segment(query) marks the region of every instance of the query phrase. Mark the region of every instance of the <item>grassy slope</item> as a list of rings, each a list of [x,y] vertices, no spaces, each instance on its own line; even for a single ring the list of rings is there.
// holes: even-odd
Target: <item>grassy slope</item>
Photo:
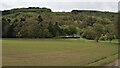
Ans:
[[[87,66],[96,66],[105,65],[106,63],[106,65],[110,63],[111,62],[116,61],[114,60],[118,59],[118,54],[116,54],[105,58],[93,63],[88,64]]]
[[[22,65],[22,66],[29,65],[34,66],[51,65],[57,66],[55,65],[73,66],[86,65],[90,63],[100,59],[104,57],[107,57],[116,53],[117,53],[118,46],[114,44],[111,44],[107,42],[101,42],[97,43],[93,41],[81,40],[54,40],[34,39],[3,39],[3,65],[15,65],[17,66]]]

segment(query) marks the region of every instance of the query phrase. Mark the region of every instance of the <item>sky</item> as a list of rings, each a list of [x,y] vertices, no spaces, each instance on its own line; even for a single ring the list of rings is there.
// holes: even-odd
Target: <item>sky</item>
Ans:
[[[93,10],[104,11],[117,12],[118,10],[118,0],[96,0],[98,1],[94,0],[2,0],[4,1],[0,0],[0,10],[6,10],[15,8],[19,8],[34,7],[46,7],[52,9],[52,11],[57,12],[55,11],[60,12],[64,11],[66,12],[70,12],[72,10]]]

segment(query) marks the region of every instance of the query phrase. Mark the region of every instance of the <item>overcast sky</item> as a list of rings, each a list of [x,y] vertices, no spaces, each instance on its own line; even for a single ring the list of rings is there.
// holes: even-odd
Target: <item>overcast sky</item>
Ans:
[[[1,4],[0,9],[1,10],[6,10],[14,8],[18,8],[29,7],[45,7],[50,8],[54,11],[66,11],[66,12],[70,11],[74,9],[83,10],[93,10],[106,11],[117,12],[118,10],[118,0],[96,0],[98,1],[92,0],[2,0],[4,1],[0,0],[0,6]]]

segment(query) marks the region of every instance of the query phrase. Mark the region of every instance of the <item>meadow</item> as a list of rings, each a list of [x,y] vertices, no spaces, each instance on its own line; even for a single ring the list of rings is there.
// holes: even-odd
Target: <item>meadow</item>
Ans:
[[[103,58],[108,57],[114,55],[118,53],[118,45],[116,43],[112,42],[112,43],[101,41],[97,42],[83,39],[3,39],[2,41],[3,47],[2,45],[3,61],[3,66],[84,66],[89,65],[89,64],[102,59]]]

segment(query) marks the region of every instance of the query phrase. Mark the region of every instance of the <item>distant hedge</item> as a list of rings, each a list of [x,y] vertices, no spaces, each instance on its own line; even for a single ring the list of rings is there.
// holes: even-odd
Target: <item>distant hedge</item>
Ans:
[[[37,13],[42,12],[52,12],[52,10],[48,8],[44,8],[34,7],[30,7],[28,8],[19,8],[8,10],[6,10],[2,11],[2,15],[13,14],[11,13],[22,12],[39,12]]]

